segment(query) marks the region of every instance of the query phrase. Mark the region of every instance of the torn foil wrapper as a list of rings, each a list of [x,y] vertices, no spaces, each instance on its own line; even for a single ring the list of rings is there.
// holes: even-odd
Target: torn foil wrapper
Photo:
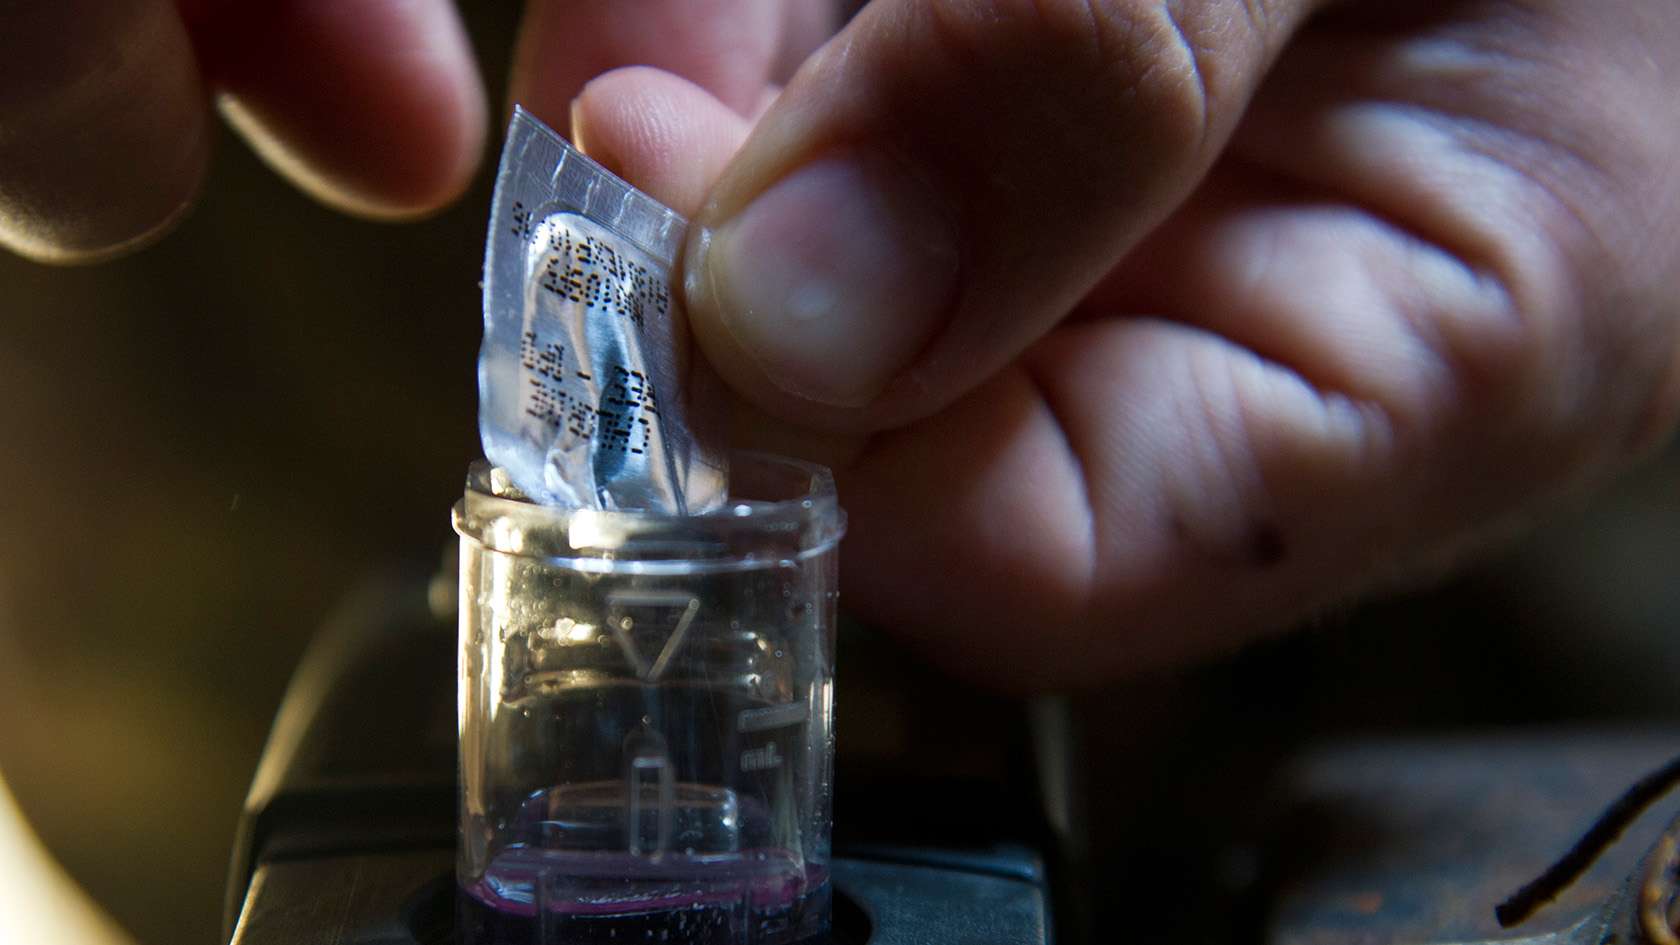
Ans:
[[[691,421],[691,372],[706,370],[690,352],[685,320],[670,275],[686,231],[686,220],[595,163],[517,106],[498,170],[483,284],[485,333],[479,361],[480,431],[486,456],[533,500],[576,507],[647,510],[667,514],[696,514],[722,505],[726,490],[726,461]]]

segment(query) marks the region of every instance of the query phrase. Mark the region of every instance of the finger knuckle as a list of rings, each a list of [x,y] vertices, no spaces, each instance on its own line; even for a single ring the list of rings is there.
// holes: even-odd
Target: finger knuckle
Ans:
[[[1093,125],[1147,128],[1150,147],[1188,159],[1204,143],[1208,124],[1209,90],[1202,77],[1211,55],[1178,26],[1168,4],[1148,0],[934,0],[923,9],[946,50],[981,74],[1008,75],[1018,88],[1030,88],[1039,102],[1043,124],[1060,118],[1088,133]]]

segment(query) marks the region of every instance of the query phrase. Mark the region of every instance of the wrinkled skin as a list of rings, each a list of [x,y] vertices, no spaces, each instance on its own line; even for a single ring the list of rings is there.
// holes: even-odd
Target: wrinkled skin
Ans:
[[[852,522],[843,563],[848,604],[960,672],[1010,688],[1088,683],[1227,646],[1374,587],[1427,575],[1666,440],[1680,406],[1680,7],[1668,0],[1419,3],[1202,0],[875,0],[829,40],[838,13],[815,0],[548,0],[528,11],[511,96],[580,140],[589,152],[695,220],[684,276],[694,334],[736,396],[736,436],[833,462]],[[42,259],[92,259],[147,237],[188,201],[202,171],[203,88],[233,91],[228,112],[276,166],[334,205],[386,217],[422,212],[450,200],[469,177],[486,113],[458,27],[443,2],[296,2],[255,30],[231,4],[110,6],[155,21],[152,52],[125,67],[130,170],[155,177],[148,201],[108,208],[69,183],[119,174],[62,130],[75,109],[109,108],[118,94],[67,73],[1,69],[0,168],[0,241]],[[64,55],[20,31],[0,32],[0,62]],[[345,116],[370,107],[394,117],[376,130],[339,135]],[[363,55],[372,21],[390,41]]]

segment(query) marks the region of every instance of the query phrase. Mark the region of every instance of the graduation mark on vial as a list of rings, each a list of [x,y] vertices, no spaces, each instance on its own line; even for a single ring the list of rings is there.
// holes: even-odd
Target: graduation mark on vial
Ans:
[[[754,708],[741,711],[737,718],[737,731],[745,733],[769,730],[807,722],[809,717],[809,706],[801,701],[777,705]]]

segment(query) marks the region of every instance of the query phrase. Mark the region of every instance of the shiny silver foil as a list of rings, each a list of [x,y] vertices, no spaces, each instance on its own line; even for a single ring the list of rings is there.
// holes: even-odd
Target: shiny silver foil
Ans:
[[[532,500],[578,507],[645,510],[682,516],[719,507],[726,493],[726,465],[722,453],[696,432],[688,400],[696,373],[706,369],[690,352],[685,320],[670,274],[685,235],[687,221],[595,163],[517,106],[497,174],[486,253],[483,290],[485,333],[479,361],[480,431],[486,457]]]

